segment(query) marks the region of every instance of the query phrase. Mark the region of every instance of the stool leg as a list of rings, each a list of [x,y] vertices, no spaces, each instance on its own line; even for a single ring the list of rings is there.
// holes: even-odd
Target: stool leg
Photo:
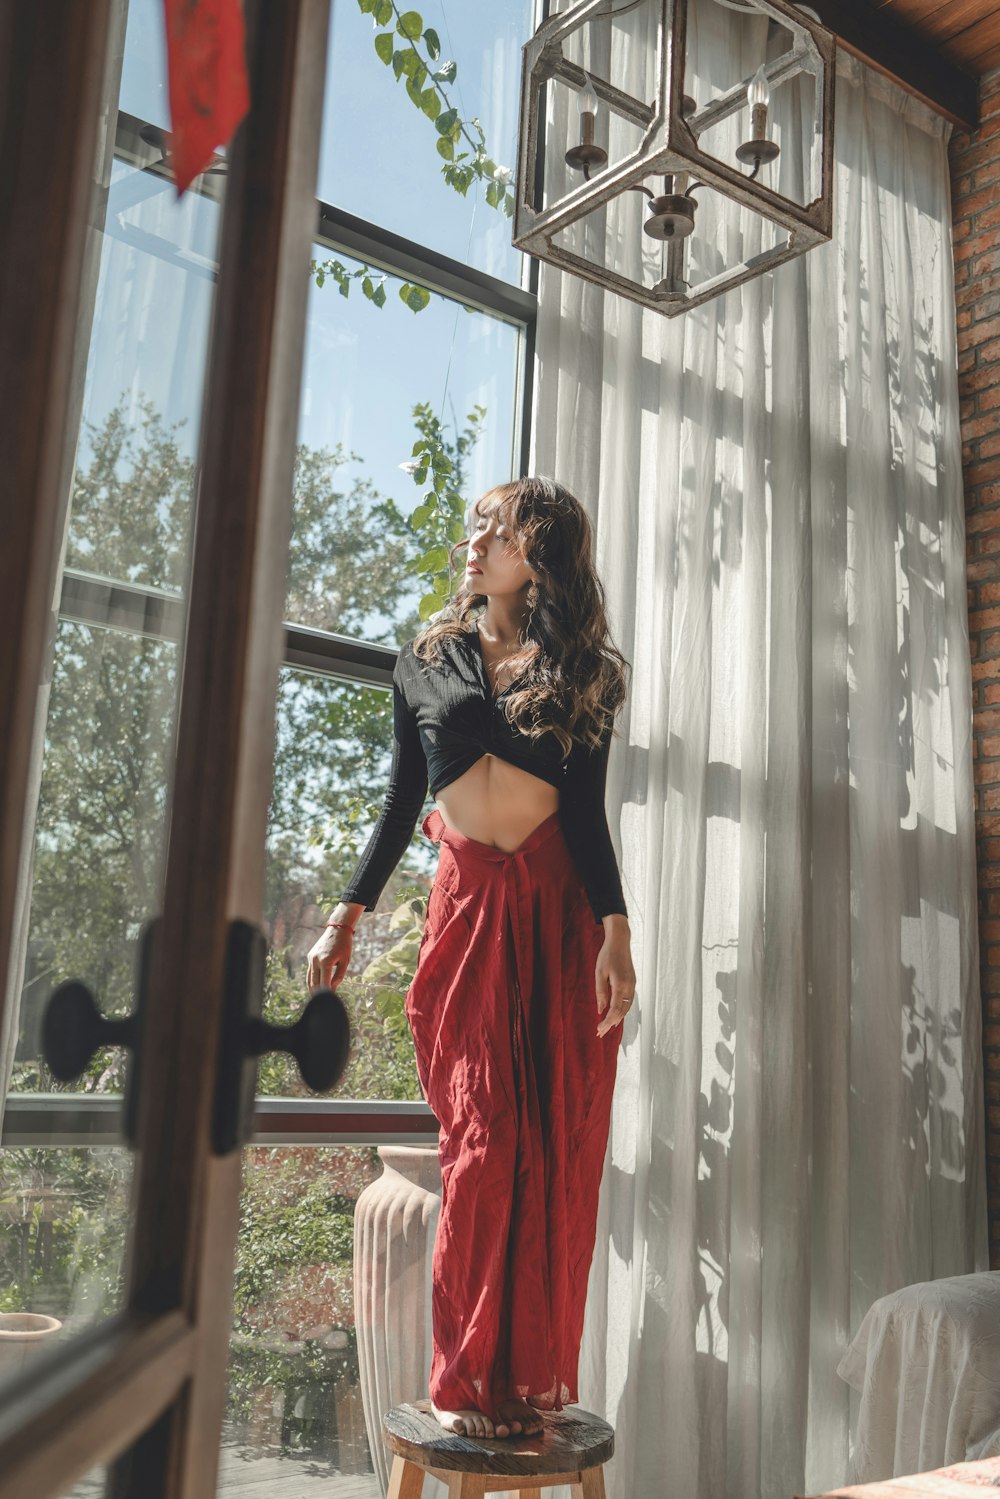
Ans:
[[[389,1480],[387,1499],[420,1499],[423,1487],[424,1469],[396,1454],[393,1458],[393,1462]]]
[[[582,1471],[579,1489],[580,1499],[605,1499],[605,1489],[603,1469],[603,1464]]]
[[[456,1473],[449,1479],[448,1492],[449,1499],[483,1499],[487,1492],[486,1485],[487,1479],[486,1475],[469,1473]]]

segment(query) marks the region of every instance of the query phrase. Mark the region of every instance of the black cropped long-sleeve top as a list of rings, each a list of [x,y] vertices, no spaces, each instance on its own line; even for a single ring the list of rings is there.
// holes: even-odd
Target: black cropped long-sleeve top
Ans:
[[[381,814],[340,900],[346,903],[363,903],[365,910],[373,910],[386,883],[409,844],[429,787],[433,798],[488,752],[558,787],[560,824],[596,920],[610,913],[628,914],[606,816],[605,791],[611,732],[596,750],[576,743],[564,765],[560,745],[551,733],[532,739],[511,727],[501,703],[513,684],[494,696],[476,629],[440,642],[442,658],[436,665],[416,658],[410,641],[400,649],[393,675],[393,748],[389,784]]]

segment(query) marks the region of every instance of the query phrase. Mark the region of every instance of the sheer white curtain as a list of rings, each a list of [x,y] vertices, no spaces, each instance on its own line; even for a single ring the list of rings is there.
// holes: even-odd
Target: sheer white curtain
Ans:
[[[853,1408],[836,1364],[873,1299],[907,1283],[985,1268],[986,1246],[969,654],[945,123],[862,64],[842,54],[837,79],[835,232],[833,242],[677,320],[667,320],[542,266],[533,469],[566,482],[590,508],[615,639],[635,669],[609,767],[608,814],[621,856],[638,980],[636,1004],[625,1027],[581,1366],[581,1403],[608,1416],[618,1432],[609,1499],[651,1499],[666,1491],[709,1499],[787,1499],[845,1482]]]

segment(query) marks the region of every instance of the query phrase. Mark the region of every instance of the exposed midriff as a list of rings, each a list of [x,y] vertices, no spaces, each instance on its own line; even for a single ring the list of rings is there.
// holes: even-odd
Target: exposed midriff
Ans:
[[[485,753],[466,771],[440,790],[435,797],[435,803],[446,825],[468,837],[510,852],[519,847],[535,828],[558,809],[560,797],[556,787],[490,753]]]

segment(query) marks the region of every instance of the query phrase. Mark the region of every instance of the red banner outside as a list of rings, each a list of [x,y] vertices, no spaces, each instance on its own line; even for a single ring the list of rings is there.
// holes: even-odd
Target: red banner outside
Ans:
[[[207,166],[216,147],[227,144],[250,104],[246,72],[244,19],[241,0],[165,0],[169,97],[172,125],[171,152],[177,193],[181,194],[195,176]]]

